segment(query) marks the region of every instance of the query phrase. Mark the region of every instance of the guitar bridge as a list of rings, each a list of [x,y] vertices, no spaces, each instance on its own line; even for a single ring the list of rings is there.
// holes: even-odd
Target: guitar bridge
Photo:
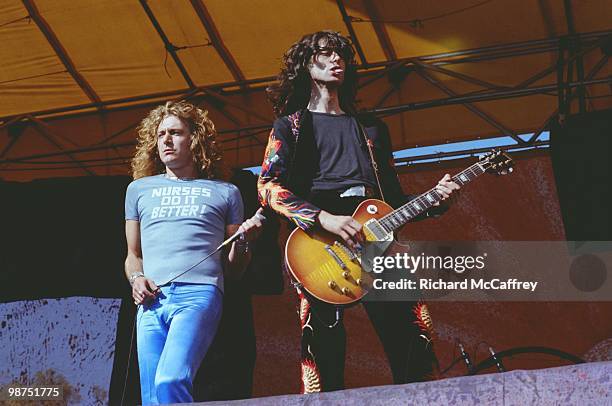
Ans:
[[[327,245],[326,244],[325,249],[332,257],[342,269],[346,269],[347,267],[346,265],[338,255],[333,249],[333,247],[329,245]]]
[[[348,247],[341,243],[337,241],[334,241],[334,246],[335,246],[342,250],[351,261],[358,259],[358,254],[356,253]]]

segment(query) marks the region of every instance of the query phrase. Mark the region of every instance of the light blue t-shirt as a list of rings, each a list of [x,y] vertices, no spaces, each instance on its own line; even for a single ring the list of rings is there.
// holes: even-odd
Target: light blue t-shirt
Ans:
[[[164,174],[137,179],[130,183],[126,191],[125,219],[139,221],[144,273],[158,285],[164,285],[172,278],[191,267],[221,244],[225,236],[225,225],[241,224],[243,220],[243,203],[239,190],[232,184],[223,181],[203,179],[185,180],[167,178]],[[223,274],[221,260],[221,251],[178,278],[175,282],[199,283],[215,285],[223,291]]]

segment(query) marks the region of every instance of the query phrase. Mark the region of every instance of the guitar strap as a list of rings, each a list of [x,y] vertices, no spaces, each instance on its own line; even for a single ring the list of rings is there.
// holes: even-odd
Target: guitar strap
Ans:
[[[383,201],[386,201],[381,185],[380,181],[378,164],[377,163],[372,149],[373,145],[372,141],[368,138],[365,130],[360,122],[356,119],[358,125],[359,131],[364,140],[368,150],[371,163],[375,176],[376,181],[380,196]]]

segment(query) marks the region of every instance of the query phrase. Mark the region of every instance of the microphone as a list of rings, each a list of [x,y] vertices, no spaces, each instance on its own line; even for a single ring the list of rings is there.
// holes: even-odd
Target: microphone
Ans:
[[[232,243],[236,240],[240,238],[243,233],[238,231],[237,231],[222,243],[221,244],[217,249],[217,250],[228,245]],[[261,206],[256,212],[252,218],[257,218],[263,223],[267,220],[265,216],[263,214],[263,209]]]
[[[499,372],[506,372],[505,368],[502,362],[499,358],[497,358],[495,351],[491,348],[493,347],[489,347],[489,352],[491,353],[491,357],[493,361],[494,359],[497,368]]]
[[[472,374],[473,370],[473,365],[468,354],[461,343],[458,344],[460,350],[461,356],[463,359],[467,367],[469,375],[470,374]]]

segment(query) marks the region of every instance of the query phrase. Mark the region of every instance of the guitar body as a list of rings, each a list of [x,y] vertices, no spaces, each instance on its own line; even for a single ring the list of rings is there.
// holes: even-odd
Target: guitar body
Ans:
[[[308,233],[296,228],[290,235],[286,245],[286,259],[290,273],[306,292],[319,300],[336,305],[348,305],[356,302],[366,295],[372,284],[373,277],[362,269],[360,256],[348,249],[341,238],[318,228]],[[357,208],[352,217],[362,225],[366,241],[392,242],[393,238],[393,230],[397,229],[442,200],[443,196],[432,188],[395,210],[383,201],[372,199],[365,200]],[[485,172],[491,172],[501,175],[512,172],[512,159],[500,150],[495,150],[491,153],[481,157],[479,161],[451,178],[461,187]]]
[[[290,235],[286,244],[286,259],[289,271],[295,280],[312,296],[327,303],[338,305],[347,305],[357,302],[366,294],[372,285],[372,276],[362,269],[359,259],[353,258],[340,237],[319,228],[310,232],[297,228]],[[384,202],[376,199],[369,199],[362,202],[351,216],[362,225],[373,219],[378,219],[392,212],[393,208]],[[365,237],[367,241],[377,241],[373,234],[364,228]],[[393,234],[388,234],[391,239]]]

